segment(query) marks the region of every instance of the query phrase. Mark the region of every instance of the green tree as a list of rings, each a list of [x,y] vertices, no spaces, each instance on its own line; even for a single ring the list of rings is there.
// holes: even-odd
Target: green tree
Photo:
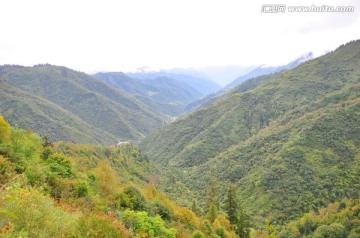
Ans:
[[[218,210],[215,204],[212,203],[210,206],[209,210],[206,216],[207,217],[209,221],[214,222],[214,221],[216,218],[218,214]]]
[[[138,189],[132,186],[129,186],[125,188],[123,194],[120,195],[120,206],[130,208],[131,210],[140,211],[145,211],[147,207],[146,199],[145,198]]]
[[[192,203],[192,205],[191,209],[195,214],[199,216],[203,214],[203,210],[199,207],[195,199],[194,199]]]
[[[237,220],[236,227],[235,231],[237,235],[238,235],[242,238],[249,238],[250,236],[250,226],[251,226],[249,217],[246,213],[242,208],[243,207],[239,206],[237,216]]]
[[[0,114],[0,143],[3,143],[8,141],[10,137],[11,133],[11,128],[9,124],[9,122],[8,124]]]
[[[325,225],[319,226],[315,231],[313,237],[316,238],[346,238],[347,236],[345,229],[346,228],[342,225],[337,223],[334,223],[329,226]]]
[[[165,223],[158,214],[154,217],[150,217],[146,212],[137,212],[130,210],[125,210],[121,215],[123,221],[126,227],[131,228],[138,236],[135,237],[158,237],[171,238],[175,238],[176,234],[176,230],[173,228],[169,228],[171,229],[166,228]]]
[[[207,189],[207,199],[206,203],[208,208],[210,209],[211,205],[214,204],[218,210],[219,206],[218,197],[218,182],[216,178],[212,176],[210,179],[210,183]]]
[[[236,198],[235,187],[233,184],[229,184],[228,187],[227,197],[225,203],[225,207],[228,217],[228,218],[232,224],[236,224],[237,222],[237,218],[238,206],[239,206]]]
[[[162,219],[167,221],[171,221],[173,217],[173,213],[171,209],[167,207],[164,203],[158,200],[155,200],[150,202],[148,207],[149,213],[152,216],[159,215]]]
[[[233,184],[229,184],[227,196],[225,203],[225,206],[228,217],[230,221],[234,226],[235,224],[235,229],[236,233],[239,237],[244,238],[250,237],[250,221],[248,216],[238,200],[236,194],[236,189],[234,185]]]
[[[205,237],[203,233],[200,231],[196,231],[192,234],[192,238],[204,238]]]
[[[71,163],[68,159],[63,156],[59,154],[51,154],[46,160],[46,162],[49,166],[51,171],[64,178],[72,178],[74,175],[73,168]]]

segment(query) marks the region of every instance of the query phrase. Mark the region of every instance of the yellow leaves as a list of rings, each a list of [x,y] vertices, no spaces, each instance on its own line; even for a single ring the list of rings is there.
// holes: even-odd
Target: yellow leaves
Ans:
[[[77,216],[72,214],[67,213],[55,206],[52,200],[37,190],[29,189],[8,189],[4,195],[7,199],[2,199],[1,203],[2,211],[0,214],[0,218],[4,224],[10,225],[12,229],[12,232],[26,232],[26,237],[61,237],[68,236],[73,233],[76,224]]]
[[[100,192],[107,196],[110,195],[114,194],[117,190],[117,186],[119,183],[119,178],[116,172],[111,166],[106,163],[101,163],[98,167],[94,169],[94,173],[96,178],[95,183]]]
[[[213,225],[213,226],[215,229],[221,227],[227,230],[231,230],[233,229],[233,225],[230,222],[225,215],[220,215],[214,220]]]
[[[8,142],[10,138],[11,132],[11,127],[4,119],[2,115],[0,115],[0,143]]]
[[[148,200],[156,200],[160,201],[169,209],[173,212],[176,208],[177,210],[177,205],[172,201],[168,198],[167,199],[166,195],[156,189],[156,187],[154,183],[149,183],[144,189],[140,189]]]
[[[183,208],[185,207],[175,210],[175,216],[179,221],[185,225],[190,228],[198,228],[200,225],[200,220],[196,215],[196,214],[187,208]]]
[[[152,183],[151,183],[147,185],[144,190],[144,193],[147,199],[151,200],[155,199],[156,195],[157,197],[158,192],[154,184]]]
[[[225,215],[219,215],[214,221],[212,225],[214,229],[215,230],[223,228],[224,230],[224,237],[229,238],[236,238],[237,236],[234,231],[234,227],[233,226],[230,222]]]
[[[93,214],[84,214],[79,220],[75,237],[118,237],[120,238],[131,237],[128,231],[122,223],[110,217],[106,216],[101,216]]]

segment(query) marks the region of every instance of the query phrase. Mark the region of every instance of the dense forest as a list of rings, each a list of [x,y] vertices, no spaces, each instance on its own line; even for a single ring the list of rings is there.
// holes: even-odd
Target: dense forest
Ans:
[[[154,169],[146,158],[133,145],[126,145],[119,147],[109,147],[67,143],[62,142],[52,143],[29,130],[22,130],[18,128],[12,128],[0,115],[0,181],[1,185],[0,214],[0,233],[2,237],[170,237],[235,237],[238,231],[224,213],[218,213],[215,208],[202,217],[195,205],[193,212],[190,208],[178,206],[157,189],[155,185]],[[242,211],[235,206],[235,212]]]
[[[9,122],[22,128],[29,129],[48,137],[52,141],[68,141],[78,143],[102,144],[106,145],[115,144],[120,140],[127,140],[136,142],[152,131],[160,127],[168,120],[166,116],[153,111],[144,104],[125,92],[102,82],[86,74],[63,67],[48,65],[39,65],[34,67],[0,66],[0,112]]]
[[[206,204],[204,187],[212,180],[217,181],[220,199],[224,200],[226,192],[226,184],[232,182],[237,186],[239,196],[256,222],[261,223],[264,217],[270,217],[278,223],[283,224],[305,213],[346,197],[355,198],[359,195],[360,177],[359,154],[360,142],[360,106],[359,102],[360,90],[360,40],[340,47],[333,52],[302,64],[294,69],[249,80],[209,104],[181,118],[146,137],[141,146],[143,151],[161,170],[166,178],[163,182],[163,188],[172,198],[185,205],[191,203],[184,196],[192,196],[201,204]],[[169,186],[176,180],[178,186]]]
[[[231,89],[196,101],[198,94],[179,81],[165,82],[165,78],[131,78],[122,73],[98,74],[101,79],[63,67],[48,65],[26,67],[9,65],[0,67],[0,237],[110,237],[227,238],[318,237],[331,238],[360,237],[360,40],[341,46],[333,52],[301,64],[296,68],[250,79]],[[169,116],[179,115],[185,111],[185,104],[192,102],[200,107],[170,122]],[[173,89],[182,84],[182,93],[175,101]]]
[[[266,218],[263,225],[254,224],[239,199],[234,185],[229,183],[224,204],[219,204],[215,184],[211,183],[207,190],[207,205],[204,209],[198,206],[195,199],[190,208],[180,207],[156,188],[155,169],[144,156],[132,144],[119,147],[109,147],[67,143],[62,142],[52,143],[29,130],[25,131],[18,128],[12,128],[0,115],[0,181],[1,185],[0,214],[0,233],[2,237],[175,237],[191,237],[195,238],[208,237],[220,238],[245,237],[360,237],[360,199],[345,199],[306,214],[296,220],[282,226],[276,225],[276,221]]]

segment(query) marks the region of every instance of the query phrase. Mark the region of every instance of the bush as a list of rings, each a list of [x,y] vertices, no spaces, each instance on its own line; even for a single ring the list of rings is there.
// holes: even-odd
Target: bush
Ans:
[[[79,220],[75,233],[75,237],[82,238],[96,238],[100,237],[109,238],[122,238],[129,237],[128,232],[124,226],[120,223],[116,221],[112,221],[109,219],[103,217],[99,217],[94,215],[88,216],[82,216]]]
[[[10,123],[8,123],[4,120],[3,116],[0,115],[0,143],[4,143],[9,141],[11,133],[11,128],[9,124]]]
[[[319,226],[315,231],[313,237],[316,238],[346,238],[347,236],[344,226],[340,224],[334,223],[329,226],[325,225]]]
[[[77,197],[84,197],[88,195],[90,188],[89,189],[89,184],[87,182],[83,181],[77,181],[74,185],[74,187],[75,193]]]
[[[195,231],[192,235],[192,238],[204,238],[205,237],[203,233],[199,231]]]
[[[180,208],[175,211],[175,215],[177,219],[187,227],[187,228],[194,229],[198,228],[200,226],[200,222],[199,219],[194,212],[193,212],[187,208]]]
[[[34,187],[42,187],[46,186],[47,176],[47,168],[42,164],[37,161],[32,162],[32,166],[26,166],[25,174],[29,184]]]
[[[121,217],[127,227],[132,229],[134,233],[142,237],[158,237],[175,238],[176,232],[175,228],[169,228],[171,229],[166,228],[165,223],[159,215],[152,217],[148,216],[147,212],[136,212],[131,210],[127,210],[122,213]]]
[[[2,156],[0,154],[0,184],[4,184],[8,182],[14,175],[15,177],[15,172],[12,163]]]
[[[104,196],[112,195],[116,192],[117,188],[116,188],[118,184],[119,180],[118,176],[116,172],[111,166],[106,163],[101,163],[98,167],[94,169],[94,173],[93,174],[95,177],[94,181],[97,188]]]
[[[124,194],[119,195],[119,200],[120,200],[117,206],[128,208],[132,210],[139,211],[145,211],[147,207],[147,205],[146,201],[144,197],[140,192],[139,190],[134,187],[130,186],[128,187],[126,187],[123,193]]]
[[[157,200],[150,202],[148,206],[149,214],[153,216],[158,215],[160,215],[161,218],[165,220],[170,221],[172,220],[173,216],[172,210],[170,209],[166,206],[160,201]]]
[[[2,194],[0,217],[0,221],[5,225],[10,226],[11,230],[15,237],[19,237],[20,233],[24,237],[34,238],[41,237],[64,237],[72,235],[76,225],[77,217],[67,213],[59,208],[55,207],[52,200],[39,192],[39,191],[31,189],[20,189],[22,190],[9,189],[6,194]]]
[[[65,158],[61,155],[57,154],[52,154],[54,155],[50,155],[46,160],[46,162],[49,166],[51,171],[55,173],[64,178],[72,178],[74,174],[73,175],[73,170],[71,162],[67,159]]]

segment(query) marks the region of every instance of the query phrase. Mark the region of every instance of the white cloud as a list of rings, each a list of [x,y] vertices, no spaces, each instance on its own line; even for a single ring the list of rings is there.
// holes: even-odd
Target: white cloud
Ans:
[[[112,0],[79,0],[75,1],[65,0],[32,0],[15,0],[9,1],[1,0],[0,21],[2,25],[0,32],[0,64],[18,64],[31,65],[39,63],[48,63],[62,65],[88,72],[104,70],[128,71],[144,66],[155,68],[188,67],[235,64],[247,65],[260,64],[280,64],[285,63],[309,51],[314,51],[320,54],[350,40],[360,38],[359,5],[358,1],[325,1],[329,5],[356,5],[355,13],[281,13],[277,14],[261,13],[261,5],[269,3],[286,3],[267,0],[244,3],[238,0],[151,0]],[[304,5],[308,4],[321,5],[325,3],[318,0],[302,1],[286,1],[287,5]]]

